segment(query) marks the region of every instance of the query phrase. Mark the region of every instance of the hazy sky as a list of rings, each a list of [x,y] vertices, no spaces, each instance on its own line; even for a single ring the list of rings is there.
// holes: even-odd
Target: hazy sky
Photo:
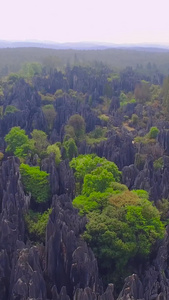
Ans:
[[[33,40],[33,39],[45,41],[66,42],[95,41],[118,43],[156,43],[169,44],[169,0],[0,0],[1,17],[0,18],[0,40]]]

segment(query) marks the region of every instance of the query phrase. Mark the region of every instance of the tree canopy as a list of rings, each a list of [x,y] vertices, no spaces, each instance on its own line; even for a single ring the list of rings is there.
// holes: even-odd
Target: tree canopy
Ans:
[[[71,131],[71,133],[70,137],[73,137],[73,139],[75,135],[75,137],[75,139],[78,141],[82,140],[84,138],[85,130],[85,122],[83,118],[83,117],[78,114],[76,114],[71,116],[68,122],[68,126],[66,128],[66,133],[70,134]],[[74,136],[71,136],[73,135],[74,135]]]
[[[108,161],[107,159],[103,157],[101,158],[97,156],[94,154],[89,154],[87,155],[80,155],[76,158],[73,158],[71,162],[70,163],[70,167],[74,169],[75,171],[75,176],[76,180],[83,183],[85,175],[90,174],[90,173],[98,168],[99,168],[100,172],[104,169],[111,173],[113,176],[115,181],[119,182],[120,180],[121,173],[115,163],[113,162]]]
[[[34,145],[33,146],[33,141],[30,141],[28,137],[25,133],[25,130],[24,130],[19,127],[13,127],[10,131],[5,137],[5,140],[7,144],[6,152],[11,152],[15,155],[19,157],[26,157],[29,151],[33,149]]]
[[[47,134],[43,131],[35,129],[34,129],[32,133],[31,133],[33,141],[34,141],[35,148],[37,152],[39,155],[43,154],[43,153],[47,148],[47,147],[49,144],[47,140]]]
[[[39,203],[45,202],[49,200],[48,199],[50,195],[49,184],[48,179],[48,175],[46,172],[39,170],[41,169],[37,166],[30,167],[29,165],[21,163],[23,164],[20,165],[20,169],[22,181],[25,188],[26,192],[31,193],[31,195],[36,202]]]
[[[129,191],[127,187],[119,183],[120,177],[120,172],[115,164],[97,156],[93,155],[82,155],[71,160],[70,165],[75,171],[76,183],[81,182],[81,189],[78,189],[79,195],[73,201],[74,207],[78,209],[81,215],[86,215],[88,220],[85,231],[83,236],[93,250],[98,260],[100,269],[102,274],[106,274],[106,282],[112,281],[119,282],[120,278],[126,275],[123,270],[128,270],[130,260],[135,261],[145,261],[148,257],[157,239],[163,238],[164,234],[164,226],[160,219],[160,214],[156,207],[148,200],[148,192],[141,190]]]

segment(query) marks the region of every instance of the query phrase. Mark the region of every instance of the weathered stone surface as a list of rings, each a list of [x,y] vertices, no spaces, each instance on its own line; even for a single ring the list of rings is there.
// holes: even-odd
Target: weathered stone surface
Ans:
[[[129,165],[131,166],[125,166],[122,171],[122,181],[130,190],[134,184],[136,178],[139,173],[138,169],[133,165]]]
[[[19,167],[19,162],[17,158],[12,157],[5,161],[4,161],[2,165],[1,176],[1,182],[3,190],[2,203],[2,212],[0,216],[0,220],[1,224],[0,229],[0,249],[5,249],[8,253],[12,253],[15,249],[16,240],[20,240],[23,241],[25,237],[25,226],[24,222],[23,213],[27,211],[29,204],[30,199],[29,196],[25,196],[20,178]]]
[[[59,194],[67,194],[73,199],[75,195],[75,181],[73,173],[73,171],[69,166],[69,160],[63,160],[59,165],[58,171],[59,177]]]
[[[110,114],[118,110],[119,107],[120,109],[120,102],[119,98],[115,97],[113,97],[110,104],[109,111]]]
[[[50,216],[47,228],[46,243],[46,251],[47,255],[46,262],[46,273],[50,281],[57,286],[59,292],[63,286],[66,286],[67,292],[71,296],[77,287],[84,288],[88,286],[94,291],[98,292],[101,288],[101,284],[98,277],[98,269],[96,260],[91,250],[87,248],[86,243],[80,239],[80,235],[83,231],[86,222],[86,218],[80,218],[77,213],[73,208],[69,198],[67,195],[63,195],[53,197],[53,210]]]
[[[49,174],[49,178],[50,188],[52,195],[58,194],[59,192],[59,176],[57,168],[55,161],[55,159],[54,155],[51,154],[48,158],[44,159],[43,160],[41,164],[41,170],[45,171]]]
[[[12,267],[10,283],[10,295],[9,300],[21,299],[39,299],[46,300],[46,287],[41,268],[39,258],[38,251],[36,247],[29,248],[31,249],[25,248],[16,251],[12,263]]]
[[[148,156],[143,169],[139,172],[135,167],[134,165],[126,166],[123,168],[122,173],[122,179],[123,183],[127,185],[130,189],[142,189],[146,190],[149,194],[150,200],[157,201],[160,199],[165,198],[165,199],[169,197],[169,184],[168,186],[169,178],[169,158],[168,156],[164,156],[162,157],[163,161],[163,165],[161,169],[155,170],[153,166],[153,158],[152,156]]]
[[[114,285],[113,284],[109,284],[104,294],[103,292],[103,295],[99,296],[98,295],[98,300],[114,300]]]
[[[24,194],[23,187],[20,180],[19,165],[19,160],[11,156],[8,160],[3,162],[0,168],[0,183],[1,191],[0,195],[1,199],[0,204],[1,202],[0,227],[0,295],[4,295],[2,299],[7,299],[9,290],[9,280],[13,254],[25,238],[25,226],[24,222],[23,213],[27,211],[29,204],[30,198]]]
[[[0,255],[0,295],[1,299],[7,299],[8,292],[9,288],[9,284],[10,272],[11,271],[9,259],[7,254],[6,250],[1,250]]]
[[[123,288],[117,300],[135,300],[140,299],[138,300],[144,299],[143,292],[143,287],[141,282],[138,278],[137,275],[133,274],[125,279],[125,283]]]
[[[161,130],[160,131],[160,132],[158,136],[158,140],[160,144],[164,150],[164,153],[167,155],[169,155],[169,129],[163,129]]]
[[[145,275],[142,281],[143,282],[144,292],[144,296],[145,300],[153,299],[157,300],[158,299],[169,299],[169,277],[168,266],[169,268],[168,262],[169,258],[168,254],[169,240],[169,227],[167,227],[166,234],[165,238],[162,243],[158,250],[157,255],[151,266],[145,271]]]
[[[125,166],[126,166],[130,165],[134,163],[134,158],[136,150],[132,142],[132,137],[128,134],[125,132],[118,134],[114,131],[109,134],[107,141],[103,141],[98,144],[91,145],[87,145],[85,142],[80,146],[79,150],[79,154],[84,154],[97,153],[95,154],[101,157],[105,157],[107,159],[116,163],[120,170]]]
[[[6,89],[4,100],[4,111],[6,106],[10,105],[14,106],[19,110],[14,113],[10,113],[3,116],[3,119],[0,119],[0,136],[4,137],[8,133],[11,128],[15,126],[19,126],[24,129],[29,133],[34,129],[40,129],[46,131],[46,122],[42,111],[40,107],[41,103],[41,99],[37,91],[22,79],[21,79],[16,82],[11,90]]]

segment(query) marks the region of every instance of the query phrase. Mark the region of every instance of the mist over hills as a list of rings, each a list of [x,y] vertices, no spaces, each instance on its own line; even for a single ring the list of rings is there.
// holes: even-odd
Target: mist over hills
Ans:
[[[87,66],[100,68],[103,65],[115,71],[122,70],[126,67],[136,68],[139,73],[146,69],[149,75],[153,76],[154,71],[159,72],[168,77],[169,71],[169,46],[144,44],[128,44],[120,45],[108,43],[85,42],[73,43],[65,43],[41,42],[35,40],[31,41],[8,41],[0,40],[0,78],[14,72],[19,72],[24,64],[37,62],[49,69],[58,69],[64,71],[67,66]]]
[[[29,41],[8,41],[0,40],[0,48],[25,48],[30,47],[51,49],[55,49],[59,50],[64,49],[87,50],[103,50],[112,48],[121,49],[128,48],[138,50],[143,50],[159,52],[159,51],[168,52],[169,50],[169,45],[153,44],[139,43],[141,44],[117,44],[113,43],[97,42],[73,42],[59,43],[43,41],[35,41],[37,40]]]

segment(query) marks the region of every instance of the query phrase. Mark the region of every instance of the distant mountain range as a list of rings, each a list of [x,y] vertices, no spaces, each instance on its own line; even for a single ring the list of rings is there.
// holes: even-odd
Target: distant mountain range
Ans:
[[[126,48],[138,50],[146,50],[144,49],[151,51],[158,51],[168,52],[169,50],[169,45],[149,44],[121,44],[105,43],[101,42],[95,43],[97,42],[93,42],[65,43],[60,43],[37,41],[8,41],[0,40],[0,48],[19,48],[34,47],[38,48],[57,49],[59,50],[64,49],[85,50],[103,50],[112,48],[123,49],[121,48]]]

